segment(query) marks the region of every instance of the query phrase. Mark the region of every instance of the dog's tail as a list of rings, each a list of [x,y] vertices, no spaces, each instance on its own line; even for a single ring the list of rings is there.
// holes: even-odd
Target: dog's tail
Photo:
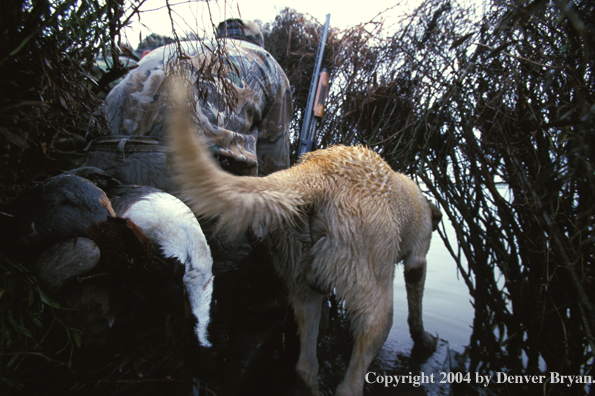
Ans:
[[[264,177],[234,176],[222,170],[206,147],[205,139],[198,136],[197,127],[191,125],[187,110],[188,106],[187,102],[188,92],[186,85],[179,79],[172,84],[170,93],[174,107],[169,120],[169,142],[172,153],[173,167],[176,178],[183,190],[185,197],[196,215],[204,217],[212,217],[219,216],[219,225],[231,235],[238,235],[250,226],[259,232],[261,227],[267,227],[272,223],[278,223],[284,220],[289,221],[298,210],[298,206],[304,204],[303,199],[291,185],[291,177],[280,175],[283,171]]]

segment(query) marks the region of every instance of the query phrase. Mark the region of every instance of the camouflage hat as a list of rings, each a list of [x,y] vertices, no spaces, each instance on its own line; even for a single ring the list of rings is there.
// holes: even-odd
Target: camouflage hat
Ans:
[[[258,25],[252,21],[237,18],[235,19],[229,19],[219,24],[217,30],[217,37],[228,37],[248,41],[261,47],[264,48],[264,37]]]
[[[161,35],[155,33],[151,33],[151,34],[145,37],[139,44],[134,52],[140,59],[144,55],[146,51],[150,51],[163,46],[174,42],[174,39],[167,36]]]

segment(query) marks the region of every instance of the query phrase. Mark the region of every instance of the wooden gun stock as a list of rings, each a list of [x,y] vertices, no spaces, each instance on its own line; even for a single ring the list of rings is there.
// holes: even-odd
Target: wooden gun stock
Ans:
[[[324,111],[324,105],[326,97],[328,91],[329,79],[329,74],[327,70],[323,69],[319,77],[319,79],[316,93],[313,111],[314,116],[320,119],[323,117]]]

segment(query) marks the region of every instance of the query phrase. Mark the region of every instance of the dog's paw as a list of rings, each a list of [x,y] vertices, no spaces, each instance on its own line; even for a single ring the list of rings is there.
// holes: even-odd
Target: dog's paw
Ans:
[[[413,336],[413,339],[417,347],[420,347],[428,351],[435,351],[437,343],[438,338],[424,331],[417,336]]]

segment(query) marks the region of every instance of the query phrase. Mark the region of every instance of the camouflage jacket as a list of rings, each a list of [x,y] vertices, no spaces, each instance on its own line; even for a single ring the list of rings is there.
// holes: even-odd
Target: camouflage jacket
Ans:
[[[231,170],[235,173],[249,175],[266,175],[289,166],[289,130],[292,113],[292,102],[289,81],[280,66],[269,53],[262,48],[246,41],[227,38],[217,41],[223,47],[223,61],[212,62],[217,43],[194,41],[183,42],[184,52],[191,58],[186,62],[195,72],[202,69],[199,89],[195,87],[195,98],[201,92],[206,93],[206,100],[196,98],[192,116],[195,122],[204,126],[205,133],[213,151],[219,158],[228,160]],[[177,63],[174,44],[154,49],[140,61],[137,68],[132,71],[107,95],[107,113],[113,135],[142,135],[164,139],[164,118],[167,114],[167,93],[165,79],[171,65]],[[231,85],[237,98],[237,104],[230,110],[226,104],[220,88],[220,75]],[[213,64],[211,73],[204,74],[204,65]]]

